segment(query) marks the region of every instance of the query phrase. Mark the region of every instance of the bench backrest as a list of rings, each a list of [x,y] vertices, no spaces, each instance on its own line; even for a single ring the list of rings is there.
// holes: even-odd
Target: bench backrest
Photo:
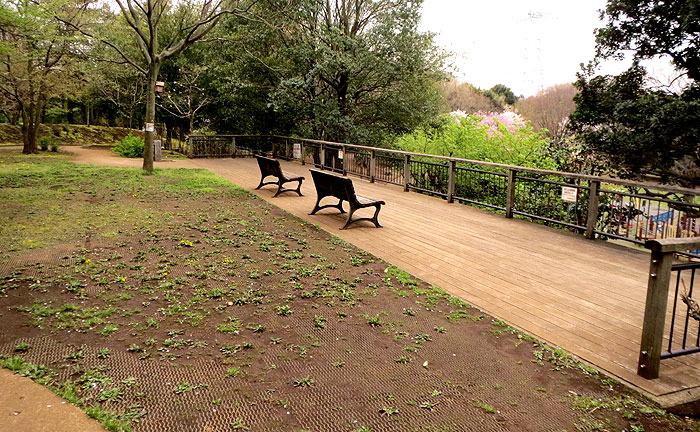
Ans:
[[[321,171],[310,169],[317,193],[319,197],[333,196],[346,201],[356,201],[356,196],[353,184],[351,179],[345,177],[341,177],[333,174]]]
[[[278,160],[256,155],[256,158],[262,174],[263,176],[270,175],[280,178],[282,177],[282,172],[280,164]]]

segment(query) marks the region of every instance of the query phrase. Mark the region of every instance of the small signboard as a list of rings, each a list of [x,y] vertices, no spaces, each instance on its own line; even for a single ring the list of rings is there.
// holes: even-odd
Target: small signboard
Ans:
[[[294,143],[293,146],[293,158],[296,159],[301,159],[301,144],[299,143]]]
[[[339,149],[338,152],[338,157],[339,159],[343,159],[344,157],[344,153],[342,149]]]
[[[154,123],[146,123],[145,127],[145,131],[148,132],[154,132],[155,128],[154,127]]]
[[[577,195],[578,189],[573,187],[562,187],[562,190],[561,197],[563,201],[573,202],[577,202]]]

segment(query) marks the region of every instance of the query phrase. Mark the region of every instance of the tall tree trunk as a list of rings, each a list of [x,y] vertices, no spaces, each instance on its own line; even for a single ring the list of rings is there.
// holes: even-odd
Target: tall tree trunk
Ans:
[[[157,78],[160,65],[161,64],[153,62],[149,67],[147,79],[147,99],[145,121],[146,125],[144,155],[143,170],[150,173],[153,171],[153,164],[154,152],[153,143],[155,124],[155,110],[156,106],[155,99],[155,85]]]
[[[23,154],[37,154],[38,152],[37,138],[39,126],[41,123],[41,113],[43,109],[43,105],[40,101],[36,102],[32,101],[28,107],[24,107],[22,111],[22,116],[23,122],[22,126],[23,144]]]

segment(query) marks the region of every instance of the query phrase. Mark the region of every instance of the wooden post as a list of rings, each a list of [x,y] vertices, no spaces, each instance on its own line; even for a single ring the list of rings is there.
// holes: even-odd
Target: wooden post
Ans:
[[[303,141],[301,141],[299,142],[300,146],[300,151],[301,161],[302,165],[305,165],[305,160],[304,145]]]
[[[643,328],[638,365],[638,375],[648,379],[653,379],[659,377],[660,357],[662,347],[664,328],[667,306],[671,266],[673,259],[673,253],[653,252],[652,250]]]
[[[342,160],[342,174],[343,176],[347,176],[347,172],[348,162],[347,163],[348,156],[346,146],[342,146],[343,159]]]
[[[320,169],[322,170],[324,169],[325,161],[325,146],[322,142],[322,144],[320,144],[320,151],[319,149],[320,157]]]
[[[409,189],[411,174],[410,155],[406,154],[405,156],[404,165],[404,191],[408,193]]]
[[[449,164],[448,185],[448,191],[447,195],[448,195],[447,199],[450,204],[454,202],[455,183],[456,165],[456,161],[451,160]]]
[[[676,238],[672,239],[647,240],[644,248],[651,249],[651,254],[647,293],[638,365],[638,375],[648,379],[654,379],[659,377],[660,360],[664,333],[665,320],[667,311],[668,296],[674,252],[691,250],[700,247],[700,240],[696,238]]]
[[[236,145],[236,137],[232,137],[232,152],[231,157],[234,158],[236,157],[237,150]]]
[[[589,195],[588,210],[586,228],[586,237],[590,239],[595,239],[595,229],[598,217],[599,197],[600,182],[593,180],[589,182]]]
[[[285,158],[287,161],[291,160],[289,149],[289,143],[287,138],[285,138]]]
[[[505,218],[513,218],[513,212],[515,196],[515,190],[517,170],[509,169],[507,177],[506,194],[506,211]]]
[[[376,160],[376,154],[375,150],[371,150],[370,169],[370,181],[372,184],[375,180]]]

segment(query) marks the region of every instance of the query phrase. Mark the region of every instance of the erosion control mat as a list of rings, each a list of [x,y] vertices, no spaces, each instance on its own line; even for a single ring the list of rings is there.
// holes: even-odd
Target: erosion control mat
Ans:
[[[87,193],[70,198],[99,204],[104,199],[113,211],[131,208],[129,222],[98,223],[101,217],[112,217],[108,210],[92,209],[93,224],[103,230],[67,230],[63,242],[30,249],[19,248],[4,255],[0,264],[0,353],[3,365],[50,387],[103,421],[111,430],[160,431],[435,431],[694,430],[694,423],[662,413],[595,371],[500,322],[323,231],[233,187],[198,185],[194,194],[163,194],[157,199],[138,198],[135,191],[119,189]],[[145,183],[165,180],[144,178]]]

